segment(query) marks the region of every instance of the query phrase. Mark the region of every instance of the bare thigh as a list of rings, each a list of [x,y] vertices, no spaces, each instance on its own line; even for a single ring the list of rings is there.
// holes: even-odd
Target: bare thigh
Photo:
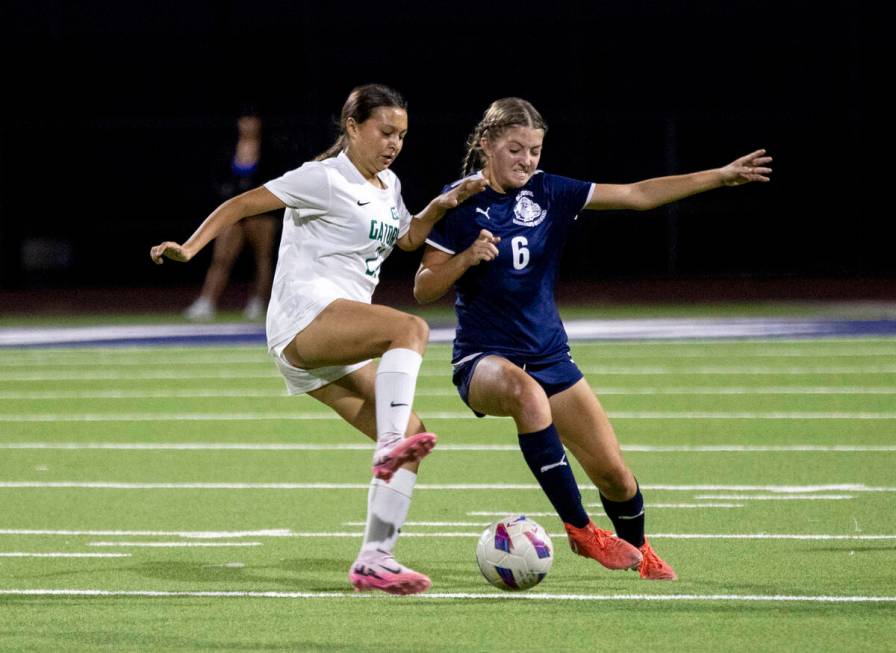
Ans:
[[[636,488],[635,478],[624,462],[618,441],[606,413],[585,379],[581,379],[570,388],[549,398],[555,425],[562,440],[582,466],[592,481],[608,499],[622,502],[634,495]]]
[[[315,399],[328,406],[353,427],[375,442],[377,438],[376,427],[375,384],[376,364],[370,363],[346,376],[309,393]],[[412,411],[408,425],[406,435],[416,434],[425,431],[422,420]],[[416,472],[417,464],[404,466]]]
[[[388,307],[343,299],[337,299],[330,304],[284,348],[284,355],[291,364],[304,369],[351,364],[379,356],[391,348],[402,347],[423,353],[428,339],[428,327],[425,321],[417,317]]]
[[[519,367],[501,356],[491,355],[482,358],[476,367],[471,380],[467,399],[471,408],[483,414],[497,416],[512,416],[520,433],[530,433],[544,429],[551,424],[551,408],[543,389],[535,380]]]

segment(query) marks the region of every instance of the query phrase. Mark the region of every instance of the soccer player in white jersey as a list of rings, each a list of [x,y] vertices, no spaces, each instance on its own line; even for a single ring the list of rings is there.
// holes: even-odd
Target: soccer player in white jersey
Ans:
[[[418,249],[443,213],[486,187],[485,179],[467,181],[433,199],[422,212],[412,217],[403,203],[399,179],[389,168],[402,149],[408,125],[406,103],[398,91],[374,83],[353,89],[341,111],[341,134],[331,148],[309,163],[219,205],[184,244],[168,241],[151,248],[151,259],[159,264],[166,258],[185,263],[226,228],[249,216],[285,208],[284,224],[266,325],[268,347],[292,395],[306,393],[335,410],[346,421],[376,442],[365,532],[361,552],[348,573],[355,590],[380,590],[398,595],[422,592],[432,586],[429,578],[398,563],[392,556],[398,534],[407,516],[419,462],[433,447],[436,439],[411,410],[417,376],[428,339],[428,325],[422,319],[385,306],[370,304],[381,266],[395,244],[406,250]],[[381,356],[378,368],[369,359]]]
[[[637,481],[625,463],[608,417],[570,355],[567,337],[554,301],[554,287],[561,250],[577,215],[582,210],[649,209],[714,188],[768,180],[770,158],[761,149],[718,169],[626,184],[595,184],[549,174],[537,169],[547,127],[533,105],[517,97],[494,101],[470,137],[460,185],[486,178],[490,187],[450,212],[432,229],[415,284],[415,295],[420,302],[433,301],[455,286],[457,323],[453,352],[454,381],[462,398],[477,415],[511,416],[515,421],[524,458],[563,521],[573,550],[612,569],[636,568],[644,579],[675,580],[675,571],[656,554],[644,535],[644,505]],[[584,510],[576,481],[565,458],[564,443],[600,491],[601,500],[617,534],[598,528]]]

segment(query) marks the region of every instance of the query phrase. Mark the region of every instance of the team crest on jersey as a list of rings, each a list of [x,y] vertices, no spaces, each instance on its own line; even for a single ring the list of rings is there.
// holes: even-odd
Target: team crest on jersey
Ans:
[[[514,216],[512,222],[519,225],[533,227],[538,225],[546,218],[547,211],[542,209],[532,198],[534,194],[532,191],[524,190],[519,193],[513,210]]]

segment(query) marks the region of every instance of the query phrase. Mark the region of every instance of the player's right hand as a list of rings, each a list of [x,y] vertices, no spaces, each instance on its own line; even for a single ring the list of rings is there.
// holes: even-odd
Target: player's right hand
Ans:
[[[470,261],[470,265],[477,265],[483,261],[493,261],[498,255],[497,244],[501,241],[500,237],[496,237],[486,229],[482,229],[476,240],[466,251]]]
[[[155,264],[161,265],[165,258],[180,262],[187,262],[193,257],[181,244],[171,241],[166,241],[151,248],[150,257]]]

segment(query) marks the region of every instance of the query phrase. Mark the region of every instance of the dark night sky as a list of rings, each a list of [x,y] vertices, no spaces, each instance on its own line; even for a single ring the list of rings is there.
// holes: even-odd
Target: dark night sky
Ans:
[[[148,261],[148,246],[164,239],[184,239],[213,206],[207,182],[216,157],[232,139],[234,111],[246,100],[259,104],[283,169],[295,167],[327,146],[333,137],[332,123],[351,87],[371,80],[393,85],[409,99],[411,131],[396,168],[413,211],[457,175],[465,137],[491,99],[510,95],[524,96],[537,106],[550,125],[541,168],[593,181],[619,182],[721,165],[755,148],[766,147],[776,158],[773,184],[721,190],[649,213],[584,214],[566,257],[564,274],[586,278],[805,275],[882,277],[896,274],[891,248],[893,235],[883,167],[890,117],[882,101],[893,49],[880,20],[860,3],[825,5],[807,2],[505,2],[499,3],[395,2],[371,4],[256,1],[113,3],[38,0],[6,3],[2,12],[4,84],[0,210],[0,285],[17,287],[43,281],[140,284],[163,281]],[[62,277],[22,269],[22,243],[38,239],[69,243],[72,264]],[[417,257],[396,254],[385,269],[393,277],[414,268]],[[201,278],[203,265],[161,276]]]

